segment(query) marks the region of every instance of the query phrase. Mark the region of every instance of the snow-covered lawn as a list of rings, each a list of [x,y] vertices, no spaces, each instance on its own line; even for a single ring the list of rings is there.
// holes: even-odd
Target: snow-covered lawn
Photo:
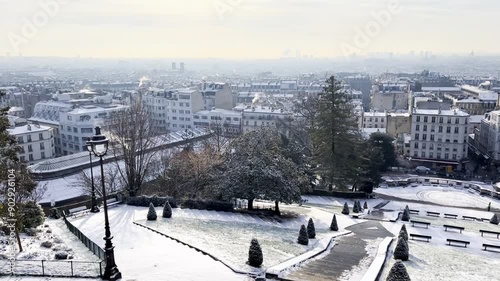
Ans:
[[[44,273],[57,276],[72,276],[72,266],[74,275],[83,276],[99,276],[99,259],[90,251],[85,246],[78,238],[68,231],[63,221],[47,220],[44,225],[39,227],[36,236],[29,236],[25,234],[21,234],[21,241],[24,251],[16,255],[17,260],[14,264],[14,273],[19,274],[42,274],[42,260],[44,260]],[[0,265],[2,271],[10,272],[11,270],[9,261],[4,260]],[[65,252],[68,255],[66,260],[56,260],[55,253]],[[0,248],[0,254],[7,254],[7,252],[12,245],[8,247],[4,246]]]
[[[491,201],[491,207],[494,208],[500,209],[500,200],[486,196],[480,196],[477,192],[467,188],[459,187],[424,185],[419,185],[415,187],[403,187],[377,188],[374,193],[387,195],[410,200],[416,200],[449,206],[460,207],[486,208]]]
[[[466,280],[483,281],[497,280],[500,273],[500,253],[488,252],[482,250],[482,244],[484,243],[500,245],[500,241],[494,236],[489,236],[481,237],[479,232],[468,232],[467,229],[461,234],[456,231],[445,231],[442,226],[431,227],[428,229],[416,227],[412,227],[411,224],[406,224],[408,233],[414,233],[432,236],[431,243],[409,240],[410,261],[404,262],[412,281],[421,281],[434,280],[438,281],[447,280]],[[447,246],[446,238],[469,241],[472,243],[466,248]],[[401,227],[402,223],[383,223],[386,228],[397,235]],[[390,256],[390,261],[385,266],[384,275],[381,280],[385,280],[387,274],[394,261],[391,251]],[[393,243],[392,251],[397,243]],[[500,227],[496,226],[498,232]]]
[[[159,217],[157,221],[149,221],[143,220],[137,222],[143,225],[147,226],[190,245],[200,249],[218,258],[224,262],[239,270],[250,272],[254,270],[246,264],[251,238],[257,238],[262,248],[264,259],[263,267],[266,268],[278,264],[303,253],[315,246],[318,240],[322,238],[326,231],[317,230],[317,239],[312,239],[308,246],[303,246],[297,243],[299,229],[290,229],[266,224],[254,223],[247,223],[232,221],[213,221],[190,218],[175,217],[168,219]]]

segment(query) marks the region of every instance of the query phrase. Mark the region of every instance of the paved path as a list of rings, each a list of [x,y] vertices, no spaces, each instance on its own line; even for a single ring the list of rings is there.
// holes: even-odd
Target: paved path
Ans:
[[[366,240],[374,240],[378,238],[393,237],[392,233],[388,232],[379,222],[373,221],[369,221],[345,228],[353,232],[353,234],[337,239],[337,244],[328,255],[321,259],[312,261],[299,269],[286,276],[287,279],[305,281],[336,280],[342,275],[342,272],[351,270],[353,266],[357,266],[364,257],[367,256],[366,248],[367,244]]]

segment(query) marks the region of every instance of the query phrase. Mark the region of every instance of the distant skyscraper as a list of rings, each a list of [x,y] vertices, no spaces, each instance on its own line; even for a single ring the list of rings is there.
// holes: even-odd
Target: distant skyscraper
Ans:
[[[185,64],[186,63],[182,62],[180,64],[180,72],[184,72],[185,70]]]
[[[172,68],[171,66],[172,70],[174,70],[176,69],[176,62],[172,62]]]

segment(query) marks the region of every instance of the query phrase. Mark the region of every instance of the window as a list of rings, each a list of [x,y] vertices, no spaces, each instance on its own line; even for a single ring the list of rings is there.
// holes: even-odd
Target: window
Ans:
[[[176,113],[177,111],[174,109],[172,109],[172,113]]]
[[[423,131],[426,132],[427,130],[427,125],[424,125],[423,127]]]
[[[429,148],[431,150],[435,149],[434,148],[434,144],[432,143],[430,143]],[[431,137],[432,139],[432,136]]]
[[[420,116],[417,116],[416,119],[417,122],[420,122]]]
[[[441,153],[438,152],[437,155],[437,159],[441,159]]]
[[[184,114],[184,110],[179,110],[180,115],[181,114]]]
[[[28,145],[28,152],[33,152],[32,145],[30,145],[32,144]]]
[[[419,147],[418,142],[415,142],[414,147],[416,149],[420,148]]]
[[[432,117],[431,120],[432,123],[435,123],[436,119],[436,117]]]
[[[439,117],[439,123],[443,123],[443,117]]]
[[[177,117],[172,117],[172,120],[177,120]]]
[[[225,120],[227,121],[231,121],[231,117],[226,117]]]
[[[39,133],[39,140],[43,140],[44,138],[43,137],[43,133]]]
[[[441,126],[439,126],[438,131],[440,133],[444,132],[443,131],[443,127]]]
[[[44,143],[42,141],[40,144],[40,149],[43,150],[45,149]]]
[[[200,119],[199,116],[195,115],[192,117],[195,119]]]
[[[429,152],[429,158],[433,158],[434,156],[433,157],[433,152]]]
[[[427,140],[427,134],[423,134],[423,140]]]
[[[421,157],[424,158],[426,157],[425,151],[422,151],[421,153]]]
[[[17,142],[20,144],[24,143],[24,139],[23,136],[21,136],[17,138]]]
[[[46,158],[45,153],[46,152],[41,152],[41,158],[44,159]]]
[[[444,159],[449,159],[449,154],[447,153],[444,154]]]
[[[447,126],[446,133],[449,133],[447,134],[451,133],[451,127],[449,126]]]
[[[209,118],[206,116],[203,116],[200,118],[205,120]]]
[[[179,106],[182,107],[184,106],[184,103],[180,102],[182,103],[179,103]]]
[[[456,118],[455,120],[455,124],[459,124],[459,118]]]
[[[25,162],[26,160],[25,161],[25,156],[20,156],[20,160],[21,162]]]
[[[417,132],[415,135],[415,140],[419,140],[419,135]]]
[[[81,133],[91,133],[89,134],[93,133],[93,129],[91,128],[81,128]]]
[[[32,142],[32,140],[31,135],[28,135],[27,138],[27,142]]]
[[[33,154],[29,154],[29,161],[34,161]]]
[[[416,131],[419,131],[420,129],[420,127],[417,123],[416,127]]]
[[[454,132],[456,134],[460,133],[459,132],[459,127],[455,127]]]
[[[428,122],[428,117],[426,115],[424,118],[424,122]]]
[[[424,142],[423,144],[422,142],[422,149],[426,149],[426,145],[428,145]]]
[[[416,150],[414,153],[414,157],[418,157],[418,152]]]
[[[78,133],[78,129],[75,127],[74,126],[73,131],[74,133]]]

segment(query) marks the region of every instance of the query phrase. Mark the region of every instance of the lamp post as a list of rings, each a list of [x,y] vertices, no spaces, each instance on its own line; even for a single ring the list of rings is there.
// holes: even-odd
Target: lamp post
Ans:
[[[103,280],[111,280],[113,281],[121,279],[121,274],[117,267],[115,263],[114,252],[114,247],[111,241],[113,237],[111,235],[108,216],[107,204],[106,199],[107,199],[106,194],[104,176],[103,162],[103,158],[106,154],[108,149],[109,140],[105,136],[101,134],[101,130],[100,126],[95,128],[96,133],[89,142],[91,146],[92,151],[94,155],[100,158],[102,193],[105,221],[105,251],[106,263],[105,270],[103,276]]]
[[[100,211],[98,207],[97,206],[97,202],[95,193],[95,189],[93,173],[92,153],[92,149],[91,138],[88,138],[87,142],[86,143],[87,150],[89,151],[90,164],[91,182],[91,204],[92,204],[90,212],[95,213],[99,212]]]

